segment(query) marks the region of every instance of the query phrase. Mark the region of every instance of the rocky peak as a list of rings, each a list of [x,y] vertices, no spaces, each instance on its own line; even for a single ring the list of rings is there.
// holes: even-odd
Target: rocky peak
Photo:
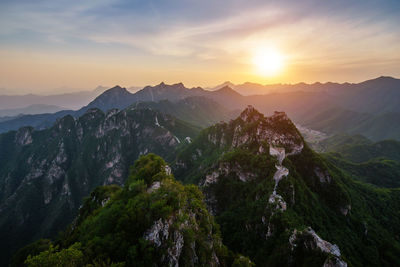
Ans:
[[[186,88],[182,82],[178,83],[173,85],[173,86],[184,89],[186,89]]]
[[[263,114],[262,114],[256,110],[253,106],[249,105],[248,105],[245,110],[243,110],[239,117],[244,121],[248,123],[256,121],[262,118],[264,118]]]
[[[232,146],[235,147],[245,144],[249,144],[255,141],[260,144],[264,141],[267,141],[271,146],[278,147],[286,147],[288,155],[299,153],[303,147],[303,140],[301,136],[294,125],[284,112],[275,112],[271,117],[266,117],[252,106],[248,106],[240,115],[238,119],[234,121],[231,127],[234,127],[233,140]]]
[[[280,121],[278,120],[290,121],[290,120],[285,112],[281,111],[275,111],[273,115],[270,117],[272,120],[276,120]]]
[[[145,88],[161,89],[165,90],[172,89],[187,89],[182,82],[170,85],[163,82],[160,83],[160,84],[153,87],[147,87]]]
[[[221,123],[214,126],[212,130],[208,132],[207,139],[213,144],[221,147],[225,146],[229,146],[233,148],[257,144],[260,146],[260,151],[263,150],[261,143],[266,142],[272,146],[285,148],[287,155],[291,155],[300,153],[304,147],[303,138],[297,130],[295,126],[286,115],[284,112],[278,112],[270,117],[265,117],[252,106],[248,106],[240,115],[237,119],[233,120],[228,123]]]

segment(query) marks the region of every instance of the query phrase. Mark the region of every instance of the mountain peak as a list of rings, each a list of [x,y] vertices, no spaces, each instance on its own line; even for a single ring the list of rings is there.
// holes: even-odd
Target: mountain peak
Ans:
[[[105,91],[104,92],[104,93],[99,96],[113,94],[117,93],[121,93],[126,94],[126,93],[130,94],[127,90],[127,89],[122,87],[118,85],[115,86]]]
[[[251,122],[259,120],[259,119],[264,117],[263,114],[262,114],[253,107],[254,106],[248,105],[241,113],[239,117],[244,121],[248,122],[251,121]]]
[[[390,76],[381,76],[377,78],[375,79],[377,80],[396,80],[396,79]]]
[[[234,84],[233,83],[229,81],[225,81],[222,85],[221,83],[221,87],[230,86],[228,87],[233,87],[236,85]]]
[[[400,80],[390,76],[379,76],[381,77],[376,77],[378,78],[368,80],[361,83],[359,84],[373,84],[377,83],[382,84],[382,83],[386,84],[390,84],[395,83],[400,81]]]
[[[229,81],[226,81],[218,85],[211,89],[213,91],[215,91],[227,86],[233,88],[235,87],[235,83],[234,85],[233,83]]]
[[[123,89],[121,86],[117,85],[113,87],[108,90],[118,90]]]
[[[86,110],[92,108],[99,108],[104,111],[106,111],[109,109],[116,108],[120,109],[125,107],[132,103],[133,99],[132,100],[133,95],[127,89],[122,87],[118,85],[117,85],[102,93],[91,102],[86,107],[82,108],[82,110]]]
[[[170,88],[175,89],[173,88],[180,89],[187,89],[182,82],[173,84],[170,85],[165,83],[166,82],[161,82],[161,83],[153,87],[151,86],[147,86],[143,89],[149,88],[158,89],[172,89]]]
[[[241,96],[239,93],[230,87],[229,86],[225,86],[213,92],[217,93],[228,94],[232,95],[236,95]]]
[[[178,82],[180,83],[173,84],[172,86],[186,89],[186,88],[182,82]]]
[[[230,86],[226,85],[217,90],[220,91],[232,91],[230,90],[234,91],[233,90]]]
[[[273,115],[271,117],[272,119],[281,120],[290,120],[286,113],[282,111],[275,111]]]

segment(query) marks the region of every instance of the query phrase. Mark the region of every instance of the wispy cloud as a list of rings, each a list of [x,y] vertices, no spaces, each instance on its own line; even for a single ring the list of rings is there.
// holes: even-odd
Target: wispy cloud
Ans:
[[[168,1],[159,0],[139,1],[116,0],[76,1],[57,0],[19,1],[4,0],[0,4],[0,49],[33,49],[41,52],[52,51],[64,52],[69,49],[80,55],[96,54],[100,57],[116,55],[125,49],[140,60],[157,63],[157,58],[165,57],[186,63],[199,64],[224,62],[239,65],[244,64],[254,46],[271,45],[277,46],[287,54],[293,65],[310,64],[350,64],[363,61],[378,61],[387,62],[400,54],[400,32],[397,27],[400,23],[400,1],[392,0],[320,1],[316,0],[292,1],[231,0],[219,1],[176,0]]]

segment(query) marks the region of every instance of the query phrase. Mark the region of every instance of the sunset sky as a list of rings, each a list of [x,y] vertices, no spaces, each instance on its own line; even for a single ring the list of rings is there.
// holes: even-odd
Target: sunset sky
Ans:
[[[400,0],[320,1],[267,1],[243,0],[225,1],[219,0],[153,1],[95,0],[87,1],[61,0],[36,1],[28,0],[0,0],[0,87],[18,93],[26,92],[42,93],[54,88],[94,88],[98,85],[142,86],[150,84],[183,82],[187,86],[212,86],[228,80],[238,84],[247,81],[263,83],[288,83],[321,81],[357,82],[382,75],[400,77]],[[264,53],[268,54],[261,62],[261,69],[274,70],[263,73],[254,58]],[[279,60],[272,67],[270,61]],[[273,51],[272,60],[269,51]]]

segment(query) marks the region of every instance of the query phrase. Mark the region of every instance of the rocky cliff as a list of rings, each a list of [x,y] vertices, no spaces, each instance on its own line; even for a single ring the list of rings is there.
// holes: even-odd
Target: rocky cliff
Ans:
[[[197,132],[197,128],[170,116],[148,109],[132,109],[120,111],[113,109],[106,113],[96,109],[90,109],[82,116],[76,119],[69,115],[57,121],[52,128],[39,131],[26,127],[19,130],[0,135],[0,161],[5,164],[0,164],[0,227],[1,251],[7,255],[25,243],[40,237],[53,236],[71,222],[83,200],[96,186],[112,184],[124,185],[129,165],[141,155],[153,152],[169,158],[186,137],[193,138]]]

